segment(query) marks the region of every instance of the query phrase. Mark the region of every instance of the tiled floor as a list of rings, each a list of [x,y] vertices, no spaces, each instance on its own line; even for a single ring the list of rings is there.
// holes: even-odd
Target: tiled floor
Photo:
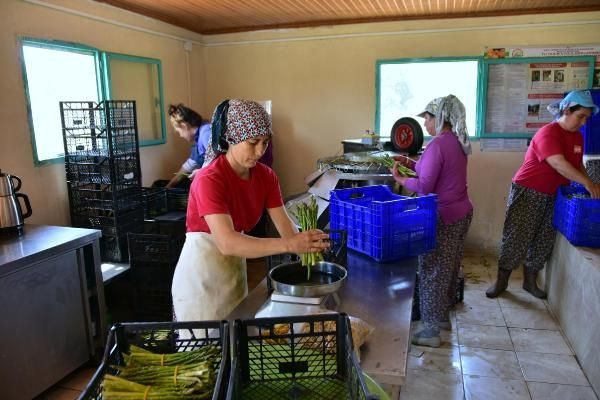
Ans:
[[[71,400],[78,399],[82,391],[90,380],[95,371],[95,368],[85,366],[76,371],[58,383],[53,387],[33,400]]]
[[[466,252],[463,262],[466,279],[464,302],[458,305],[451,316],[452,332],[442,331],[442,347],[435,349],[413,345],[409,357],[406,384],[401,391],[401,400],[459,399],[476,400],[598,400],[590,386],[558,324],[549,309],[547,302],[535,298],[522,289],[522,270],[512,274],[508,290],[497,299],[488,299],[484,292],[494,280],[496,272],[496,259],[492,256],[482,255],[475,252]],[[413,329],[419,330],[419,323],[415,321]]]

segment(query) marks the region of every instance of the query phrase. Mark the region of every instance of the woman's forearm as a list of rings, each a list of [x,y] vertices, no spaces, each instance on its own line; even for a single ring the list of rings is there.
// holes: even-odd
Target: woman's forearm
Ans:
[[[290,252],[288,244],[288,239],[282,238],[258,238],[246,235],[238,232],[232,231],[221,238],[221,240],[217,240],[217,246],[222,253],[227,256],[235,256],[247,258],[257,258],[277,254]]]
[[[574,167],[571,163],[564,158],[564,156],[559,154],[548,157],[546,160],[551,167],[555,169],[558,173],[567,179],[577,182],[581,184],[586,185],[591,181],[582,167],[578,168]]]
[[[223,255],[228,256],[235,256],[247,258],[255,258],[283,253],[305,253],[321,251],[329,247],[327,240],[328,235],[318,230],[312,230],[300,233],[292,233],[291,236],[279,238],[256,238],[237,232],[233,228],[233,223],[229,214],[213,214],[205,216],[216,246]],[[292,226],[288,229],[292,230]]]

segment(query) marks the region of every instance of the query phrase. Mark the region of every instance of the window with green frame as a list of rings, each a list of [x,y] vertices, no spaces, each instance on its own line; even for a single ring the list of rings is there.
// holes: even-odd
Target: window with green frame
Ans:
[[[394,60],[378,60],[376,64],[376,113],[375,130],[382,136],[390,136],[393,125],[399,118],[410,117],[422,122],[417,116],[425,107],[428,102],[437,97],[453,94],[459,98],[465,106],[467,117],[467,126],[470,136],[477,136],[476,124],[478,112],[479,73],[481,57],[463,57],[459,58],[400,59]]]
[[[22,69],[26,96],[34,162],[39,165],[58,162],[62,162],[64,150],[62,136],[59,101],[71,101],[136,100],[138,119],[139,142],[141,146],[166,143],[166,125],[164,111],[161,64],[160,60],[104,52],[88,46],[70,43],[29,38],[21,38]]]

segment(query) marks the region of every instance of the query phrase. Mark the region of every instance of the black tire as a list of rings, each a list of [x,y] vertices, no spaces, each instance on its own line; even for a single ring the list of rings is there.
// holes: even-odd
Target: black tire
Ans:
[[[422,129],[419,123],[414,119],[410,117],[404,117],[397,120],[392,127],[390,134],[391,141],[396,151],[412,155],[417,154],[422,147],[424,138]]]

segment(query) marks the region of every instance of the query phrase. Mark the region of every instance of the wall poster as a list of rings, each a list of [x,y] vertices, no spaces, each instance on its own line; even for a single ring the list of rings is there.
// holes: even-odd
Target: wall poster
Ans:
[[[536,47],[514,47],[492,48],[486,48],[484,54],[484,58],[512,58],[535,57],[555,57],[582,56],[591,55],[596,57],[594,71],[592,86],[594,88],[600,88],[600,45],[585,45],[583,46],[558,46]]]
[[[595,60],[594,56],[580,56],[578,57],[560,57],[493,59],[484,59],[484,76],[483,81],[484,99],[483,116],[480,120],[482,128],[481,137],[499,137],[522,138],[530,137],[542,126],[551,121],[553,117],[547,110],[548,104],[563,98],[565,92],[576,89],[585,89],[590,87],[592,70]]]

